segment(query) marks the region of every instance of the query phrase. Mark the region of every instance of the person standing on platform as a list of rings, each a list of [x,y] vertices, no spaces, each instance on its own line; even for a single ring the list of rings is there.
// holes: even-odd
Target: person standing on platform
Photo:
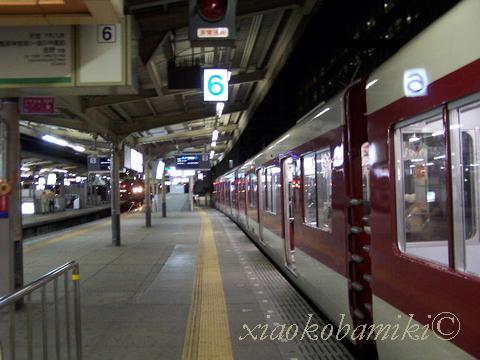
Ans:
[[[40,196],[40,210],[42,214],[44,214],[48,212],[48,197],[46,191],[42,191],[42,192]]]
[[[50,191],[49,190],[48,195],[49,213],[53,213],[55,210],[55,196],[54,192]]]

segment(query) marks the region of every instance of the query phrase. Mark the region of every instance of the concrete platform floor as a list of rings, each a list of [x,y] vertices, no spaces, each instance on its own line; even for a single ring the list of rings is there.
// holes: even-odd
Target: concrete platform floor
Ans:
[[[300,334],[293,340],[279,339],[254,340],[248,335],[245,325],[252,329],[259,324],[268,324],[272,330],[278,324],[298,324],[300,332],[313,310],[267,260],[238,227],[222,214],[211,209],[187,213],[170,214],[166,219],[153,213],[152,228],[145,228],[143,214],[135,214],[122,217],[122,247],[111,246],[110,220],[102,220],[32,239],[25,243],[25,282],[29,282],[61,264],[74,259],[80,262],[84,360],[140,360],[182,359],[220,359],[232,358],[252,360],[259,359],[350,359],[351,357],[342,344],[333,340],[323,341],[300,340]],[[323,322],[315,315],[311,321],[322,326]]]

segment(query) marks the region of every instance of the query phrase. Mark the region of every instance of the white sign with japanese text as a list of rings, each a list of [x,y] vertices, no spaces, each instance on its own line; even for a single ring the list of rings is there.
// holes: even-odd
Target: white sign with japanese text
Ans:
[[[71,26],[51,26],[45,27],[37,26],[35,27],[0,27],[0,87],[46,85],[51,84],[68,86],[73,84],[73,53]]]

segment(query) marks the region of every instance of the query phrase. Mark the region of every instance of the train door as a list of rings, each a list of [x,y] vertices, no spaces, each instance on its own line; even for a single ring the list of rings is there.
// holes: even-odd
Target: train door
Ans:
[[[264,177],[261,175],[265,172],[262,168],[257,171],[257,193],[258,199],[257,214],[259,226],[259,237],[262,242],[264,242],[263,229],[263,225],[262,212],[264,208],[265,197],[264,181]]]
[[[252,191],[253,191],[251,178],[252,180],[252,174],[250,173],[246,175],[244,179],[245,183],[244,187],[245,191],[245,222],[246,226],[250,231],[250,223],[249,216],[248,212],[252,202],[251,203]]]
[[[294,238],[294,229],[293,194],[294,190],[293,185],[294,164],[291,157],[283,160],[282,164],[283,184],[283,217],[284,239],[284,249],[286,265],[289,269],[295,270],[294,253],[295,249]]]

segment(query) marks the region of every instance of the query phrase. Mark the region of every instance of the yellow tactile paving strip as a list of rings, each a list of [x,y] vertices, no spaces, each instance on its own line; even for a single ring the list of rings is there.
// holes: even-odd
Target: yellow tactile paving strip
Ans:
[[[197,259],[193,289],[192,302],[190,309],[186,336],[184,343],[182,360],[212,360],[217,359],[226,360],[233,359],[233,355],[226,303],[221,274],[212,225],[208,216],[202,210],[201,214],[202,220],[201,231],[197,254]]]

